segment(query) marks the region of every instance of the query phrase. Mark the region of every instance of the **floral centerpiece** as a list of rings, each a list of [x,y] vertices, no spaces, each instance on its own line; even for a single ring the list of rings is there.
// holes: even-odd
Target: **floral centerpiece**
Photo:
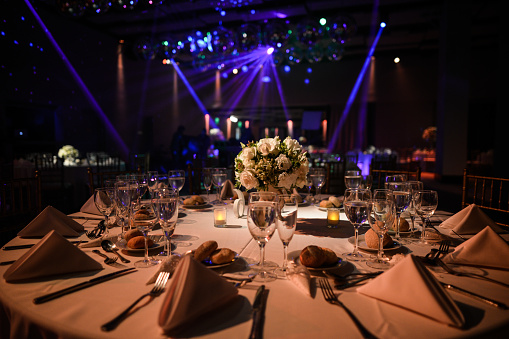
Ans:
[[[432,127],[427,127],[423,132],[422,136],[423,140],[429,143],[431,148],[434,149],[435,147],[437,135],[437,127],[431,126]]]
[[[58,153],[58,157],[64,159],[64,165],[68,166],[70,165],[74,165],[76,162],[76,160],[79,156],[79,152],[77,149],[70,145],[66,145],[59,149]]]
[[[235,167],[236,187],[243,186],[248,190],[255,189],[262,191],[269,191],[290,190],[296,187],[302,188],[306,183],[306,179],[309,169],[309,165],[306,153],[302,148],[298,141],[289,137],[282,141],[277,135],[275,138],[264,138],[256,142],[252,141],[245,145],[241,142],[242,149],[235,159]]]

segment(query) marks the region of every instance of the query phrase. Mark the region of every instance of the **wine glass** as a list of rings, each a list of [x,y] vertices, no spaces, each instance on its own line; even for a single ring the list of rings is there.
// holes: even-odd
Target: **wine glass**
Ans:
[[[344,176],[345,185],[347,189],[353,189],[360,188],[359,186],[361,185],[362,179],[361,172],[357,170],[350,170],[345,172],[345,178]]]
[[[354,227],[355,233],[354,249],[351,253],[342,254],[352,261],[356,261],[364,259],[364,256],[358,252],[358,230],[361,225],[367,221],[370,209],[371,191],[363,189],[346,189],[343,203],[345,210],[345,214]]]
[[[169,174],[156,174],[158,175],[154,175],[155,184],[153,184],[153,189],[156,189],[167,188],[169,184],[168,175]]]
[[[416,192],[414,196],[415,200],[415,210],[418,215],[422,218],[422,225],[421,236],[418,244],[427,244],[426,237],[426,225],[429,221],[430,218],[434,213],[437,208],[438,204],[438,195],[436,191],[430,190],[421,190]]]
[[[368,218],[370,226],[379,238],[379,243],[377,255],[375,259],[366,262],[367,266],[378,269],[389,269],[392,265],[387,260],[388,258],[384,257],[383,244],[383,239],[388,230],[388,227],[394,222],[395,214],[395,208],[394,201],[385,199],[373,199],[370,203],[371,209],[369,218]]]
[[[213,184],[212,175],[212,168],[203,168],[202,173],[202,181],[207,193],[207,202],[210,202],[209,196],[209,192]]]
[[[115,199],[115,192],[114,188],[107,187],[105,188],[96,188],[94,192],[94,202],[98,210],[105,216],[104,226],[105,232],[103,233],[107,234],[108,232],[109,217],[112,213],[114,209],[115,205],[114,201]]]
[[[212,181],[217,190],[217,195],[216,200],[211,203],[214,204],[222,204],[221,198],[220,195],[221,188],[226,181],[227,179],[227,172],[226,168],[214,168],[212,174]]]
[[[407,182],[410,187],[412,198],[410,205],[407,209],[408,212],[410,216],[411,222],[411,235],[413,235],[415,231],[415,223],[414,225],[416,215],[415,206],[415,200],[414,202],[415,193],[421,190],[423,190],[423,182],[419,181],[407,181]]]
[[[178,217],[178,202],[179,196],[177,191],[170,187],[168,188],[159,189],[154,191],[154,201],[158,220],[166,239],[165,246],[166,251],[159,254],[159,256],[166,256],[168,259],[171,255],[171,236],[173,235],[176,225]]]
[[[122,239],[124,234],[128,227],[128,222],[130,213],[130,209],[132,193],[130,187],[130,181],[120,180],[115,183],[115,197],[118,216],[121,221],[122,229],[121,233],[119,236],[119,240]]]
[[[388,188],[388,183],[391,182],[403,182],[407,181],[407,177],[406,174],[396,174],[394,175],[386,176],[385,181],[385,188]]]
[[[287,249],[289,244],[293,237],[294,232],[296,228],[297,218],[298,202],[296,196],[284,194],[277,197],[279,202],[278,206],[277,229],[279,237],[283,244],[284,252],[283,264],[280,268],[276,269],[276,275],[285,277],[288,269],[288,256]]]
[[[140,268],[144,268],[156,265],[160,262],[159,261],[148,258],[148,232],[152,230],[158,220],[155,208],[154,207],[154,203],[152,199],[147,200],[143,200],[135,200],[131,202],[131,223],[133,228],[135,227],[143,233],[144,239],[144,255],[144,259],[135,262],[133,266]]]
[[[380,199],[385,200],[389,198],[392,194],[392,191],[388,189],[375,189],[373,195],[373,199]]]
[[[361,175],[361,183],[358,188],[371,190],[372,186],[373,179],[372,175]]]
[[[401,215],[410,205],[412,198],[410,187],[407,182],[387,182],[386,184],[388,189],[392,191],[392,198],[395,204],[396,212],[396,233],[395,238],[401,241],[400,232],[400,227],[401,221],[400,219]]]
[[[308,201],[312,203],[311,190],[311,189],[313,185],[313,180],[309,173],[306,177],[306,184],[305,184],[308,190]]]
[[[179,192],[179,194],[185,183],[185,171],[183,170],[170,170],[168,173],[168,178],[169,186],[172,186],[171,187]]]
[[[149,193],[152,198],[152,194],[153,190],[157,188],[157,179],[158,171],[147,171],[146,176],[147,174],[147,180]]]
[[[319,203],[321,196],[321,187],[323,187],[325,183],[326,176],[325,169],[323,168],[311,168],[309,176],[310,176],[314,186],[316,187],[316,199]]]
[[[254,281],[265,282],[275,280],[277,277],[275,273],[266,271],[264,264],[265,262],[265,245],[271,238],[276,228],[276,221],[277,215],[275,203],[263,201],[259,201],[257,202],[252,202],[248,204],[248,209],[247,220],[248,228],[254,240],[258,242],[260,249],[260,260],[257,273],[253,278]]]
[[[138,199],[146,199],[145,193],[146,194],[147,194],[149,181],[147,174],[137,174],[131,176],[131,179],[135,180],[138,186]]]

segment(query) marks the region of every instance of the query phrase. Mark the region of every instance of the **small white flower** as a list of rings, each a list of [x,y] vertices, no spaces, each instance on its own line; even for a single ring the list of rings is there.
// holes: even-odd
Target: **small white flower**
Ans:
[[[285,145],[286,145],[290,152],[297,151],[301,149],[301,147],[298,141],[289,137],[287,137],[284,141]]]
[[[275,160],[277,165],[279,169],[281,169],[285,171],[289,169],[290,168],[292,164],[291,162],[286,155],[282,154],[280,154]]]
[[[295,173],[289,174],[285,172],[281,174],[280,174],[278,179],[279,183],[278,182],[278,187],[281,187],[290,190],[295,183],[295,182],[297,178],[297,174]]]
[[[265,139],[261,139],[258,143],[258,150],[261,154],[262,156],[266,156],[270,154],[276,154],[279,152],[277,148],[278,148],[279,144],[279,139],[277,138],[263,138]]]

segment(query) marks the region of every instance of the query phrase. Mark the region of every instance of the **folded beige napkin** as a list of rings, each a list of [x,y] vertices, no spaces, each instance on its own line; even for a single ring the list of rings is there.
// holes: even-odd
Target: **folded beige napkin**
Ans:
[[[447,229],[451,229],[458,234],[475,234],[482,230],[487,226],[489,226],[498,233],[502,232],[504,231],[475,204],[471,204],[449,218],[443,222],[440,226]]]
[[[39,278],[78,272],[101,270],[103,268],[101,264],[94,260],[55,231],[50,231],[47,235],[22,256],[5,272],[3,276],[7,282],[16,282]]]
[[[94,201],[94,195],[92,195],[85,203],[80,209],[80,212],[93,214],[98,215],[103,215],[97,208]]]
[[[57,231],[61,235],[67,237],[77,237],[84,231],[84,227],[80,224],[60,211],[51,206],[47,206],[44,210],[25,227],[18,234],[19,237],[44,237],[49,232],[53,230]]]
[[[492,229],[488,225],[483,230],[471,238],[456,247],[454,251],[446,255],[442,260],[447,263],[461,264],[490,267],[494,268],[509,269],[509,244]]]
[[[461,327],[466,323],[462,313],[449,295],[435,278],[424,266],[424,265],[411,254],[383,274],[377,277],[367,284],[358,288],[357,292],[415,312],[442,323],[457,327]]]
[[[307,295],[311,297],[311,285],[310,283],[311,279],[311,275],[309,271],[305,266],[301,265],[296,265],[288,269],[287,274],[287,278],[302,292]]]
[[[234,186],[231,180],[227,180],[223,185],[220,196],[222,200],[223,199],[232,198],[234,195]]]
[[[165,333],[171,336],[177,335],[183,329],[187,326],[191,326],[194,322],[198,322],[209,313],[218,311],[236,299],[238,295],[238,291],[231,283],[220,277],[217,273],[194,260],[191,255],[186,255],[180,261],[175,271],[169,287],[167,289],[159,316],[159,324]]]

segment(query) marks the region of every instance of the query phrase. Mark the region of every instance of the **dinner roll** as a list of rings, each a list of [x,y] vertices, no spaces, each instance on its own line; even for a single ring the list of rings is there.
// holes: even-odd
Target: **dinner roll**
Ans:
[[[145,241],[144,236],[135,236],[128,241],[127,246],[130,248],[135,249],[139,249],[144,248],[145,244]],[[148,247],[150,247],[154,244],[153,243],[152,239],[149,238],[148,237],[147,242]]]
[[[203,243],[195,250],[194,255],[194,259],[200,262],[204,260],[212,254],[218,247],[218,245],[216,241],[210,240]]]
[[[408,222],[405,218],[401,217],[400,218],[400,227],[399,231],[402,232],[408,232],[410,230],[410,226]]]
[[[205,203],[204,198],[198,195],[194,195],[190,198],[194,200],[196,205],[206,204]]]
[[[133,238],[139,236],[143,236],[143,234],[140,230],[136,229],[130,229],[124,234],[124,238],[126,241],[127,242]]]
[[[300,254],[300,260],[301,264],[308,267],[312,267],[316,268],[322,266],[327,258],[323,250],[319,247],[314,245],[310,245],[303,249]]]
[[[328,208],[333,207],[333,203],[327,199],[328,200],[324,200],[320,201],[319,206],[320,207],[324,208]]]
[[[365,236],[365,241],[368,247],[374,249],[378,249],[378,244],[379,238],[377,234],[371,229],[370,229],[365,233],[364,238]],[[385,248],[390,247],[391,244],[392,246],[393,241],[391,237],[386,233],[384,233],[383,240],[383,247]]]
[[[232,261],[235,257],[235,252],[228,248],[223,248],[215,250],[210,256],[210,259],[212,263],[217,264],[224,264]]]
[[[338,257],[334,251],[330,249],[325,247],[321,247],[321,249],[325,255],[325,260],[323,264],[323,265],[328,266],[336,264],[338,261]]]
[[[339,207],[341,206],[341,202],[340,199],[334,196],[330,196],[329,199],[329,200],[333,205],[335,207]]]

